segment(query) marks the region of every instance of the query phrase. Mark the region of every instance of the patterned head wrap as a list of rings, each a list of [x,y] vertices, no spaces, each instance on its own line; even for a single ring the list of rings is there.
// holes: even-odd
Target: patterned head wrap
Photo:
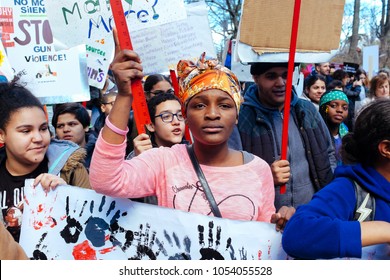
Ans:
[[[190,99],[195,95],[201,92],[211,89],[218,89],[223,91],[230,95],[235,102],[238,112],[240,107],[241,102],[240,87],[237,77],[227,68],[218,63],[217,59],[205,59],[205,53],[202,54],[199,60],[195,65],[192,61],[186,60],[180,60],[177,66],[177,70],[180,89],[179,92],[179,97],[186,108]]]
[[[346,95],[343,91],[339,90],[331,90],[323,95],[320,100],[319,106],[321,107],[322,105],[334,100],[342,100],[349,104],[349,101]]]

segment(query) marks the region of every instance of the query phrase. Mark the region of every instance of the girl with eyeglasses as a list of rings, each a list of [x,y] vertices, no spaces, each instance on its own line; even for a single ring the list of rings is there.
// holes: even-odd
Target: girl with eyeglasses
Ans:
[[[206,60],[204,53],[196,65],[192,61],[180,60],[177,67],[180,89],[180,98],[184,105],[186,120],[193,137],[192,149],[205,176],[223,218],[269,222],[277,222],[277,230],[281,230],[294,212],[294,208],[282,207],[276,214],[274,204],[274,190],[272,174],[269,165],[262,159],[246,152],[229,149],[228,140],[238,119],[239,105],[241,101],[239,82],[234,74],[215,60]],[[90,177],[93,188],[98,192],[111,196],[129,198],[156,195],[160,206],[207,215],[213,215],[212,209],[192,163],[185,144],[176,144],[170,148],[164,147],[148,150],[130,160],[124,160],[126,117],[132,104],[131,82],[135,79],[141,79],[143,75],[139,57],[134,51],[123,50],[117,53],[111,66],[119,88],[117,99],[96,144],[95,152],[92,160]],[[157,114],[161,120],[177,119],[181,115],[169,116]]]
[[[154,147],[171,147],[175,144],[182,143],[187,143],[184,138],[185,126],[185,120],[182,111],[181,101],[173,94],[165,93],[154,96],[148,101],[148,108],[151,120],[151,124],[146,125],[147,130],[150,132],[150,136],[147,134],[139,134],[133,141],[134,145],[134,149],[127,157],[128,160]]]

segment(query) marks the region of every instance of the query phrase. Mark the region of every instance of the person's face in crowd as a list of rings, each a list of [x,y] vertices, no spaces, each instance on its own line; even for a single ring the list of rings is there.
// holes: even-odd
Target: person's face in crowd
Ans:
[[[22,108],[12,113],[9,121],[4,131],[0,129],[0,142],[5,144],[7,155],[7,168],[12,175],[25,175],[12,172],[19,172],[16,170],[25,170],[29,169],[34,170],[43,160],[50,143],[50,134],[45,114],[42,109],[35,107],[30,108]]]
[[[359,80],[362,81],[363,84],[365,84],[367,79],[366,75],[363,73],[361,73],[359,77]]]
[[[84,128],[80,122],[76,118],[74,114],[68,113],[64,114],[60,115],[59,114],[56,129],[56,134],[58,139],[71,141],[77,144],[81,147],[85,147],[86,144],[85,135],[89,128]]]
[[[147,100],[149,100],[157,94],[166,93],[169,91],[170,91],[170,93],[174,94],[174,92],[171,85],[168,81],[164,80],[162,81],[160,81],[153,86],[151,91],[147,93]]]
[[[330,63],[322,63],[318,66],[316,66],[316,71],[320,74],[325,76],[330,75]]]
[[[205,145],[213,145],[211,146],[222,144],[227,142],[233,130],[234,126],[237,122],[237,111],[235,103],[231,97],[224,91],[217,89],[210,89],[197,94],[191,98],[187,106],[187,123],[194,139],[199,143]]]
[[[325,93],[326,89],[326,87],[325,82],[321,80],[317,80],[314,84],[307,89],[307,94],[310,100],[312,100],[314,103],[319,104],[321,96]]]
[[[347,74],[342,80],[343,85],[344,87],[350,82],[350,78]]]
[[[173,145],[181,142],[183,138],[185,130],[185,122],[184,118],[182,114],[182,110],[181,106],[179,102],[175,100],[168,100],[161,103],[156,106],[156,115],[154,119],[154,123],[148,124],[148,130],[154,133],[155,141],[158,146],[170,147]]]
[[[271,108],[275,108],[282,109],[284,105],[285,98],[286,84],[287,74],[288,72],[287,67],[273,67],[264,73],[260,75],[253,75],[254,80],[258,87],[259,91],[259,99],[264,106]]]
[[[378,98],[389,98],[389,81],[387,81],[382,84],[383,85],[378,86],[376,90],[375,91],[375,96]]]
[[[332,100],[327,106],[327,114],[328,120],[332,123],[336,124],[340,124],[347,118],[348,114],[348,103],[343,100]]]
[[[116,96],[111,96],[107,98],[107,102],[102,104],[101,105],[101,111],[106,115],[104,116],[108,116],[112,109],[114,102],[115,104]]]

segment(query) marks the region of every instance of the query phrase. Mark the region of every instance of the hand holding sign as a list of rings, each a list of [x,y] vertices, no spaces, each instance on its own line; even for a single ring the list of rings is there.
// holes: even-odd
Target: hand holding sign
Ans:
[[[133,105],[133,97],[137,96],[142,97],[136,91],[133,86],[135,82],[140,82],[143,76],[141,61],[137,53],[128,49],[121,50],[119,44],[118,33],[114,28],[113,33],[115,44],[115,52],[116,54],[113,61],[110,66],[114,76],[118,89],[118,95],[111,111],[105,123],[105,126],[102,132],[103,138],[110,143],[114,144],[118,144],[122,143],[128,131],[128,117],[130,113],[130,108],[133,106],[138,133],[143,133],[145,129],[144,126],[150,119],[148,111],[146,106],[146,113],[149,118],[140,118],[140,114],[138,114],[145,106],[140,107],[136,99]],[[141,93],[144,100],[145,98],[143,91]],[[136,108],[141,109],[136,111]]]
[[[116,29],[113,29],[113,33],[115,45],[115,56],[113,61],[110,66],[110,68],[113,72],[118,89],[118,95],[128,96],[132,96],[132,81],[137,79],[141,80],[143,77],[141,61],[137,53],[131,50],[126,49],[122,50],[119,44],[118,34]]]

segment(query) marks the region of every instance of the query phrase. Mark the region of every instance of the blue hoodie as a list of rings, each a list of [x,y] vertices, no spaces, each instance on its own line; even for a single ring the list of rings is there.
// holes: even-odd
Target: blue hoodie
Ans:
[[[315,194],[312,200],[307,204],[299,207],[293,217],[289,220],[283,233],[282,242],[283,248],[290,256],[303,259],[326,259],[343,257],[354,258],[361,258],[362,253],[361,234],[360,222],[353,220],[356,203],[355,193],[353,183],[350,179],[365,187],[375,198],[376,204],[374,220],[390,222],[390,182],[388,181],[372,167],[365,167],[359,164],[352,166],[340,166],[335,169],[335,179],[327,186]]]

